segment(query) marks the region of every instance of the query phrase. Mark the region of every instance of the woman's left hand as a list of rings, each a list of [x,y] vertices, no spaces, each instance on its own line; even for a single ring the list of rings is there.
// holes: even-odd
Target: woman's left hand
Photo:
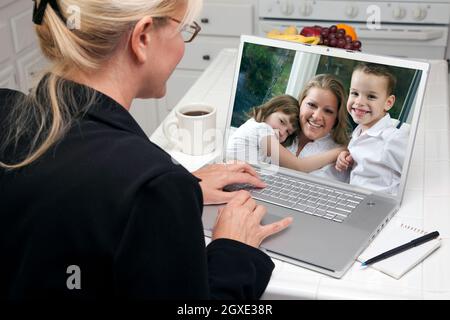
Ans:
[[[235,162],[231,163],[210,165],[191,173],[202,181],[200,183],[203,195],[203,201],[205,205],[212,204],[219,204],[226,203],[232,199],[237,192],[227,192],[222,190],[225,186],[238,183],[249,184],[259,188],[264,188],[267,184],[260,180],[255,170],[248,164],[244,162]]]

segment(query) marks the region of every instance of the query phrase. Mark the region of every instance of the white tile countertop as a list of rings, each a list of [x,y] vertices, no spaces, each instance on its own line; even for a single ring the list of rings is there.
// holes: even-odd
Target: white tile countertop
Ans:
[[[429,257],[398,280],[370,268],[361,269],[359,263],[355,263],[342,279],[337,279],[274,259],[276,267],[263,299],[450,299],[450,120],[448,67],[446,61],[433,60],[427,87],[404,199],[401,208],[392,220],[406,223],[428,231],[438,230],[441,235],[441,247]],[[174,117],[174,110],[190,102],[205,102],[215,105],[218,109],[217,124],[219,130],[224,130],[226,122],[226,110],[228,109],[234,72],[236,50],[225,49],[207,69],[169,115],[165,120]],[[220,155],[220,151],[204,156],[195,157],[170,149],[160,125],[150,139],[165,149],[178,162],[189,170],[193,171],[214,160]]]

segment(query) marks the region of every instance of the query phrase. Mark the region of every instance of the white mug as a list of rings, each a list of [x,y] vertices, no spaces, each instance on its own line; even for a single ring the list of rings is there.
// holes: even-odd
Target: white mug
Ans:
[[[203,103],[192,103],[178,108],[175,112],[176,117],[166,121],[163,126],[163,132],[166,137],[172,144],[175,148],[189,155],[201,155],[213,152],[215,150],[216,126],[216,108],[211,105]],[[176,130],[171,129],[175,126]]]

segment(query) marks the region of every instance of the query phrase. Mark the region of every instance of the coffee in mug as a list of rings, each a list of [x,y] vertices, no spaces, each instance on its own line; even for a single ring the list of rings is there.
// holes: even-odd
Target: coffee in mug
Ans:
[[[201,116],[209,114],[209,112],[207,111],[199,110],[201,111],[197,111],[193,110],[195,111],[188,111],[183,113],[184,115],[189,116]]]
[[[211,105],[203,103],[190,103],[175,110],[175,117],[166,121],[163,126],[163,131],[166,137],[172,144],[175,148],[189,155],[201,155],[214,152],[216,144],[216,108]]]

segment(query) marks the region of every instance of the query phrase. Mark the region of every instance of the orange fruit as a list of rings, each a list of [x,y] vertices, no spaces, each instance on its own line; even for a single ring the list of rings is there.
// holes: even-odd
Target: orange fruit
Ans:
[[[353,41],[357,40],[357,36],[355,30],[352,26],[345,24],[338,24],[335,26],[339,29],[344,29],[347,35],[351,36],[351,37]]]

